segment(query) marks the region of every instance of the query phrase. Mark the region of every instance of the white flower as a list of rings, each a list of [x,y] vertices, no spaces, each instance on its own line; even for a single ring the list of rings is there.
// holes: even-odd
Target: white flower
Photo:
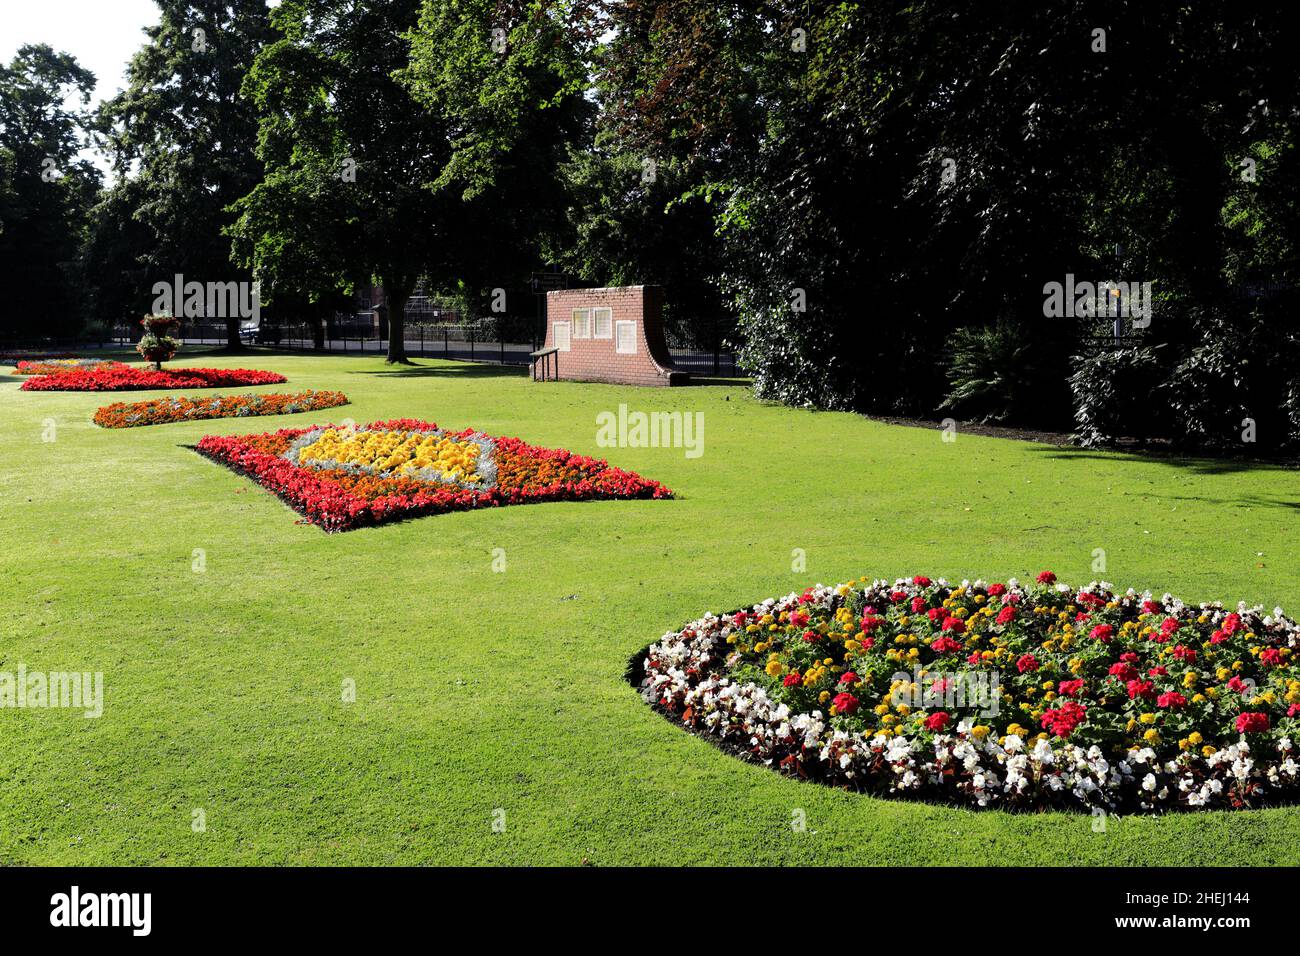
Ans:
[[[1141,786],[1143,790],[1150,791],[1154,791],[1157,784],[1157,780],[1154,774],[1148,773],[1143,779]]]

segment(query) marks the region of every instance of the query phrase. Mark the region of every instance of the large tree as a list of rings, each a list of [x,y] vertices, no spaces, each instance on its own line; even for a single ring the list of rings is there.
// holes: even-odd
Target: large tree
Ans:
[[[119,180],[105,212],[127,211],[148,229],[148,245],[138,253],[141,271],[124,269],[108,255],[99,260],[128,287],[115,298],[138,299],[144,289],[131,287],[135,281],[150,283],[182,273],[187,282],[230,282],[250,279],[231,259],[230,239],[223,233],[235,217],[227,208],[259,183],[263,171],[256,155],[257,122],[249,103],[240,98],[243,81],[260,48],[272,37],[266,0],[157,0],[161,15],[159,23],[146,29],[148,41],[129,63],[127,88],[103,105],[100,120]],[[239,348],[239,315],[226,315],[225,322],[229,348]],[[118,214],[104,219],[104,228],[119,236],[130,230]],[[111,274],[100,285],[112,285]]]
[[[1258,114],[1269,112],[1294,126],[1295,73],[1266,26],[1283,8],[1228,15],[1220,7],[1113,2],[979,6],[947,0],[853,5],[829,0],[771,0],[742,4],[679,0],[641,0],[623,6],[605,74],[616,95],[609,115],[647,150],[679,158],[721,196],[722,284],[740,309],[745,361],[761,394],[799,404],[930,412],[944,392],[949,340],[955,328],[1009,322],[1019,336],[1061,337],[1057,352],[1065,357],[1081,329],[1043,323],[1043,284],[1071,273],[1084,277],[1156,280],[1166,291],[1205,301],[1223,295],[1228,241],[1222,212],[1236,188],[1236,160],[1252,147],[1266,151],[1274,173],[1284,167],[1288,136],[1274,129],[1262,140]],[[1286,218],[1266,201],[1238,196],[1237,234],[1254,224]],[[1163,324],[1161,334],[1196,334],[1174,323]]]
[[[66,337],[78,333],[84,317],[80,291],[78,254],[89,209],[100,187],[100,175],[93,165],[78,156],[87,144],[85,109],[95,84],[94,76],[79,65],[73,57],[44,45],[23,45],[8,65],[0,65],[0,283],[14,303],[0,317],[0,337]]]
[[[372,278],[384,287],[389,323],[388,362],[405,362],[404,313],[411,293],[423,274],[445,274],[467,223],[458,215],[459,199],[430,189],[451,156],[447,120],[421,107],[395,75],[410,62],[406,32],[417,26],[420,0],[285,0],[272,16],[282,35],[260,53],[246,84],[260,123],[258,154],[266,168],[265,178],[235,205],[240,217],[231,231],[242,256],[271,281],[318,299],[336,288]]]

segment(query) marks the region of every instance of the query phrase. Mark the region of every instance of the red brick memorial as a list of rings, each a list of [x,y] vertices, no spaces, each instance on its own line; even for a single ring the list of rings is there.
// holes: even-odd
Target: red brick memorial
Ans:
[[[546,293],[546,336],[542,348],[532,356],[534,380],[553,379],[653,386],[681,385],[687,383],[688,373],[673,369],[662,326],[662,290],[650,286],[558,290]]]

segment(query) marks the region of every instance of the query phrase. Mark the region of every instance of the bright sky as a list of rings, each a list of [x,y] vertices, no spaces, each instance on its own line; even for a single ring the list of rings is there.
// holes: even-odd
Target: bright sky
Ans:
[[[125,69],[129,60],[145,42],[144,28],[158,22],[160,15],[154,0],[0,0],[0,61],[8,63],[22,44],[46,42],[58,51],[71,53],[82,66],[94,72],[97,82],[92,102],[98,102],[111,97],[125,85]],[[107,171],[107,160],[87,150],[83,155]]]
[[[146,40],[142,29],[159,21],[159,11],[153,0],[0,0],[0,59],[7,63],[22,44],[46,42],[57,50],[73,54],[82,66],[92,71],[97,79],[96,100],[108,99],[124,85],[124,73],[127,62]]]

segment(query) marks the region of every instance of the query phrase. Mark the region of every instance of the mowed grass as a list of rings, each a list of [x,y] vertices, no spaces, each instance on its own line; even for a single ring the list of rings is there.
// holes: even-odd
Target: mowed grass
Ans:
[[[706,610],[721,611],[808,585],[865,575],[1027,576],[1049,567],[1070,583],[1093,580],[1094,549],[1105,549],[1108,581],[1200,599],[1248,600],[1293,607],[1300,595],[1300,568],[1292,548],[1300,485],[1292,471],[1076,451],[965,434],[945,444],[937,431],[758,404],[740,385],[664,390],[531,382],[523,371],[436,361],[391,371],[377,358],[259,353],[240,358],[185,356],[185,363],[281,370],[290,384],[254,390],[343,389],[354,403],[331,413],[108,430],[90,424],[98,405],[162,394],[22,393],[16,376],[0,376],[0,669],[103,671],[105,714],[96,721],[66,710],[0,710],[0,864],[1174,864],[1271,865],[1300,863],[1300,807],[1114,820],[1100,833],[1086,814],[981,812],[870,798],[794,781],[735,759],[651,713],[622,677],[631,654]],[[348,418],[420,417],[596,455],[666,483],[680,495],[675,501],[550,504],[436,516],[328,537],[249,481],[183,448],[209,433],[243,433]],[[703,412],[706,451],[596,447],[596,415],[626,402],[631,409]],[[492,571],[495,548],[505,549],[506,572]],[[791,571],[795,548],[806,553],[806,571]],[[195,548],[206,552],[206,570],[192,570]],[[42,441],[48,418],[57,424],[57,441]],[[344,681],[355,681],[356,702],[343,701]]]

